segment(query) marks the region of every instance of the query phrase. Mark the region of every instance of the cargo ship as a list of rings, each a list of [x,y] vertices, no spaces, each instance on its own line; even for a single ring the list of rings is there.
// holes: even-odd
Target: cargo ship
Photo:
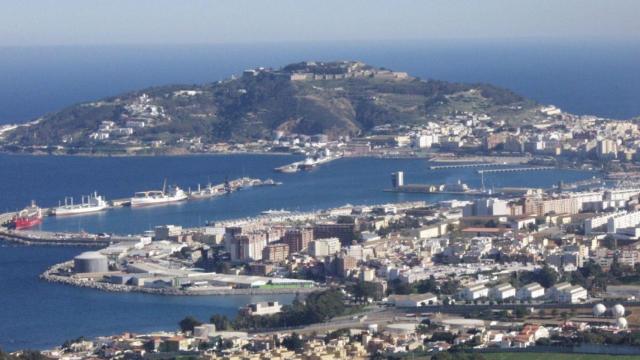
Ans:
[[[82,197],[80,204],[73,204],[73,198],[65,198],[65,202],[64,205],[60,205],[54,209],[53,208],[53,213],[57,216],[73,215],[91,213],[100,211],[104,210],[108,208],[108,204],[105,199],[101,196],[94,192],[94,194]]]
[[[136,192],[130,201],[131,207],[138,207],[163,204],[182,201],[188,199],[188,194],[177,186],[171,186],[167,189],[166,182],[162,190],[155,190],[139,192]]]
[[[209,183],[206,187],[202,188],[199,183],[197,190],[193,191],[189,191],[189,197],[193,199],[203,199],[221,195],[225,194],[226,192],[224,184],[216,185],[215,186]]]
[[[42,211],[33,201],[30,206],[18,212],[11,222],[10,226],[17,230],[29,228],[36,226],[42,223],[43,216]]]

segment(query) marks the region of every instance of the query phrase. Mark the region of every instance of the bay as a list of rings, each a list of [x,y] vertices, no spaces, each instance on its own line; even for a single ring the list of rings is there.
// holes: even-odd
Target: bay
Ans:
[[[44,206],[52,206],[66,196],[78,197],[96,190],[110,198],[128,197],[136,191],[160,187],[164,178],[185,188],[210,181],[214,183],[242,176],[273,179],[284,182],[282,186],[253,188],[210,200],[190,201],[181,204],[140,209],[121,208],[97,214],[62,218],[48,217],[42,226],[45,230],[108,232],[123,234],[142,232],[156,225],[169,223],[186,226],[199,226],[210,220],[214,220],[254,216],[266,209],[311,210],[350,204],[369,204],[421,200],[431,202],[452,197],[445,195],[408,194],[384,192],[390,185],[390,172],[405,170],[405,183],[451,183],[459,180],[473,187],[480,187],[480,178],[474,169],[429,170],[429,163],[422,159],[390,159],[360,158],[342,159],[320,167],[314,171],[289,174],[274,173],[272,168],[300,159],[294,156],[248,155],[111,158],[107,157],[41,156],[0,155],[0,209],[18,209],[35,200]],[[131,293],[111,293],[43,282],[37,276],[50,265],[70,259],[86,249],[33,246],[29,247],[4,244],[0,249],[0,347],[9,350],[24,348],[46,348],[61,344],[64,340],[81,336],[108,335],[125,331],[144,332],[163,329],[172,330],[185,315],[193,315],[205,321],[213,313],[235,314],[238,307],[250,302],[266,300],[262,297],[234,296],[179,297]],[[537,172],[520,172],[485,175],[486,187],[517,186],[550,187],[558,181],[570,182],[594,176],[592,172],[568,170],[552,170]],[[284,303],[291,301],[292,296],[282,296],[277,298]]]

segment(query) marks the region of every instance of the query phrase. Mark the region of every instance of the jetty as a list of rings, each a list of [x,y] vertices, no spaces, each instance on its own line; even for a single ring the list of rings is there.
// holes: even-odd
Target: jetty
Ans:
[[[90,246],[103,247],[108,245],[113,242],[117,242],[118,239],[108,236],[102,236],[95,234],[84,233],[52,232],[33,230],[12,230],[4,228],[0,228],[0,239],[11,242],[27,245],[54,245],[58,246],[62,245],[73,246]]]
[[[285,165],[274,168],[274,171],[284,173],[293,173],[304,170],[304,171],[308,171],[313,169],[320,165],[325,164],[338,159],[342,158],[342,156],[327,156],[325,157],[313,158],[309,157],[302,161],[295,162]]]
[[[536,171],[554,170],[557,167],[549,166],[539,166],[537,167],[527,167],[509,168],[491,169],[481,170],[477,170],[477,174],[499,173],[515,172]]]
[[[501,163],[468,163],[460,164],[438,165],[433,165],[428,168],[431,170],[442,170],[451,169],[470,168],[483,167],[504,166],[509,164],[507,162],[503,162]]]

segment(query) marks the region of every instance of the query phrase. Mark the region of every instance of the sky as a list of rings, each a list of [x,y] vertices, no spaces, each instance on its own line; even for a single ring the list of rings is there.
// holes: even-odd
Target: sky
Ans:
[[[2,0],[0,15],[0,46],[110,45],[116,44],[210,44],[272,42],[356,41],[442,39],[512,39],[526,38],[639,40],[640,36],[640,1],[635,0],[345,0],[47,0]]]

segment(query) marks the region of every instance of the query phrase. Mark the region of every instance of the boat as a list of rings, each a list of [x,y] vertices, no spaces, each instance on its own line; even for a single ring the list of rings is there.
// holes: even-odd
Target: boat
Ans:
[[[225,194],[226,192],[225,187],[224,189],[224,184],[214,186],[209,183],[206,187],[202,188],[199,183],[196,191],[189,191],[189,197],[193,199],[201,199],[208,198]]]
[[[162,190],[155,190],[139,192],[136,192],[130,201],[131,207],[138,207],[163,204],[182,201],[188,198],[188,194],[177,186],[166,187],[166,181]]]
[[[104,210],[108,208],[108,204],[105,199],[101,196],[94,192],[94,194],[82,197],[80,204],[73,204],[73,198],[65,198],[65,203],[53,209],[53,213],[57,216],[73,215],[91,213],[100,211]]]
[[[277,186],[282,185],[282,182],[273,181],[275,180],[269,178],[257,184],[256,186]]]
[[[285,173],[294,173],[299,171],[298,164],[299,163],[295,163],[291,164],[275,168],[274,170],[278,172]]]
[[[11,227],[17,230],[25,229],[33,227],[38,225],[42,223],[43,216],[42,209],[37,206],[33,201],[31,205],[18,212],[12,220],[10,224]]]
[[[317,165],[317,161],[312,158],[308,157],[300,164],[298,166],[301,170],[308,171],[314,169]]]

